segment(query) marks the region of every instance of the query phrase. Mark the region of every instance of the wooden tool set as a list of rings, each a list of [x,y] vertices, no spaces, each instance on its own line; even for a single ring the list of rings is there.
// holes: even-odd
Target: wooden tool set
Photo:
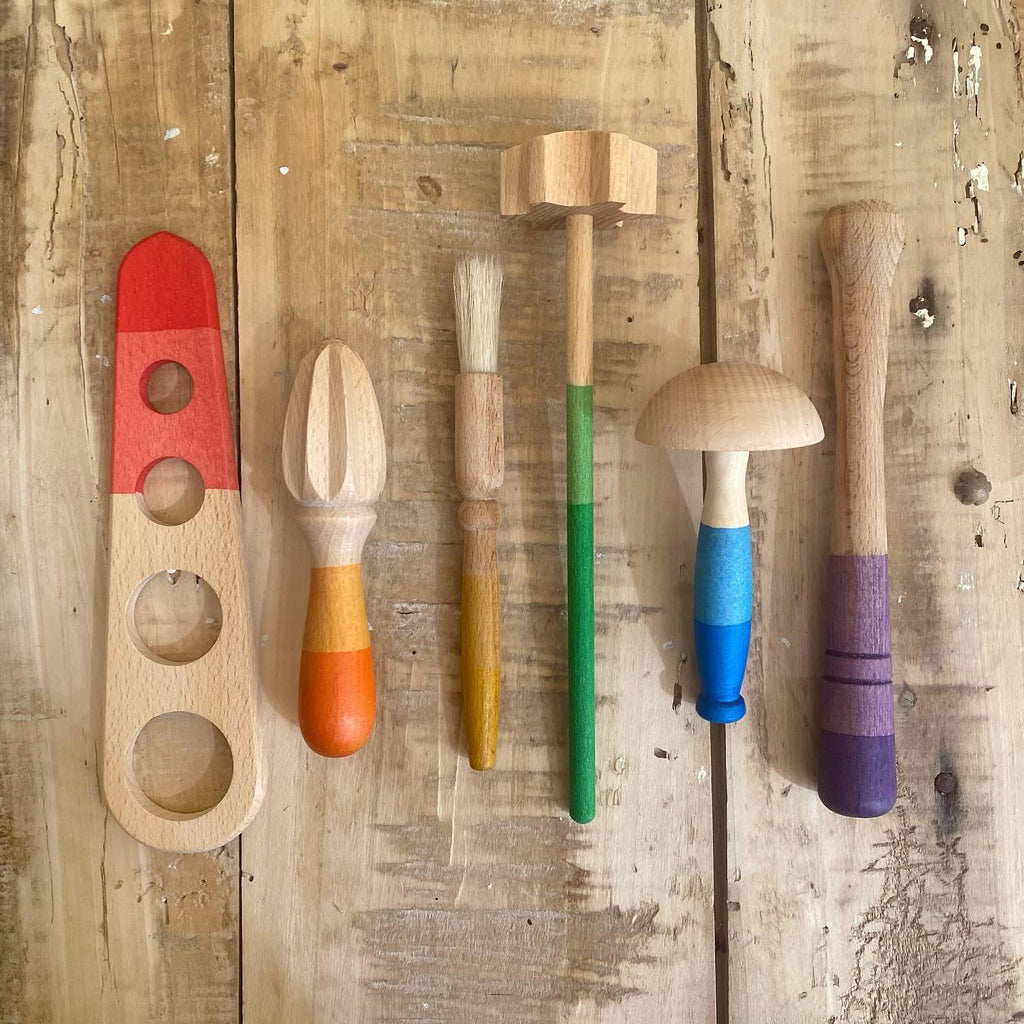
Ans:
[[[226,843],[250,822],[263,796],[263,767],[258,735],[253,632],[241,553],[239,492],[213,276],[202,253],[185,240],[163,232],[139,242],[124,258],[119,277],[112,451],[109,610],[103,782],[107,803],[125,829],[145,844],[183,852]],[[890,289],[905,230],[895,209],[872,200],[830,210],[821,226],[821,245],[832,283],[836,403],[835,484],[820,727],[819,793],[823,804],[839,814],[862,817],[886,813],[896,800],[882,433]],[[351,756],[369,741],[376,709],[373,658],[360,563],[386,477],[385,430],[370,374],[355,350],[333,340],[307,355],[297,370],[283,425],[282,471],[311,554],[311,581],[297,681],[298,723],[310,749],[329,758]],[[595,808],[593,418],[593,230],[656,211],[656,153],[620,134],[582,131],[540,136],[501,154],[501,211],[539,227],[566,226],[567,370],[566,402],[569,810],[576,822],[591,821]],[[644,444],[704,451],[706,486],[694,574],[694,641],[701,688],[695,711],[711,723],[735,722],[745,714],[741,690],[751,632],[753,567],[744,481],[749,452],[815,445],[825,434],[811,399],[778,371],[750,363],[709,363],[675,375],[650,398],[635,429]],[[469,256],[455,265],[453,297],[460,372],[455,379],[454,463],[463,538],[461,680],[468,763],[481,772],[496,765],[501,684],[498,499],[504,476],[502,384],[498,363],[502,268],[495,256]],[[143,727],[158,716],[184,713],[202,717],[224,736],[231,754],[231,782],[214,806],[186,813],[146,792],[133,771],[133,752]],[[220,632],[206,651],[180,658],[149,642],[136,622],[140,595],[154,578],[211,586],[221,606]],[[187,510],[153,508],[149,482],[167,465],[202,492]],[[164,409],[151,393],[153,376],[170,364],[192,381],[181,408]]]

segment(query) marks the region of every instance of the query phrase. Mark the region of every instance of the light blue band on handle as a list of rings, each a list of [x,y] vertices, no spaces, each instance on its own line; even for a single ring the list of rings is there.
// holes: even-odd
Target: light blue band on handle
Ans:
[[[694,594],[694,621],[697,665],[701,683],[701,693],[697,703],[697,713],[710,722],[730,722],[738,720],[746,711],[740,692],[748,655],[752,606],[752,562],[749,526],[730,528],[710,527],[702,523],[699,532],[696,556]]]

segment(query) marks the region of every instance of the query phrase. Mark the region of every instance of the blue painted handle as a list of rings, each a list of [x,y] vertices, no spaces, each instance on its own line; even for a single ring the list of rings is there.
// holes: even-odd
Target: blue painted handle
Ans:
[[[748,655],[752,606],[752,562],[749,526],[730,528],[711,527],[701,523],[698,536],[695,571],[694,620],[697,665],[701,684],[701,692],[696,704],[697,713],[707,721],[721,723],[733,722],[744,716],[745,704],[740,692]]]

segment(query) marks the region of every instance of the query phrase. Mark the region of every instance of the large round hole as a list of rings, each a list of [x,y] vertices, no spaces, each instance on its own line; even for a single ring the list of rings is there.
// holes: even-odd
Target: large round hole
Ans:
[[[151,368],[144,380],[145,396],[148,403],[155,411],[164,414],[176,413],[187,405],[193,395],[193,379],[187,368],[176,361],[164,361]]]
[[[163,525],[176,526],[187,522],[196,515],[203,504],[205,489],[202,478],[197,469],[187,460],[175,457],[160,460],[148,470],[137,495],[140,507],[150,520]]]
[[[135,781],[142,793],[159,807],[176,815],[196,814],[209,810],[221,800],[229,788],[233,771],[233,762],[230,747],[222,732],[208,720],[198,715],[185,712],[174,712],[160,715],[150,720],[139,733],[131,754],[131,766]]]
[[[216,592],[204,579],[189,571],[174,569],[154,573],[137,586],[129,602],[127,612],[129,634],[137,648],[153,660],[163,664],[181,664],[197,660],[212,648],[220,633],[222,621],[222,608]]]

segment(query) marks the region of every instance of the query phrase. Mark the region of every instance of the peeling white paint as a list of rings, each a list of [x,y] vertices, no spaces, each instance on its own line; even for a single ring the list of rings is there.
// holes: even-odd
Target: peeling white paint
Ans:
[[[1019,195],[1024,195],[1024,152],[1021,152],[1016,169],[1010,182],[1011,188]]]
[[[290,167],[284,165],[279,167],[279,172],[282,176],[286,176],[290,171]]]
[[[966,49],[965,67],[961,63],[961,58],[965,56],[965,52],[959,48],[958,40],[954,39],[952,44],[953,76],[952,89],[954,97],[964,97],[974,100],[974,114],[978,115],[978,102],[980,95],[980,79],[982,59],[982,48],[972,39],[970,46]]]
[[[970,572],[961,572],[956,587],[957,591],[966,592],[975,590],[974,574]]]
[[[698,782],[706,782],[709,776],[708,768],[704,765],[700,765],[697,771],[696,775]]]
[[[896,602],[898,604],[902,604],[903,598],[904,598],[904,594],[902,592],[897,595]]]
[[[675,648],[675,642],[670,640],[665,642],[662,646],[663,650],[671,650]]]
[[[792,647],[792,643],[787,637],[783,636],[779,638],[779,643],[783,646],[788,649]]]
[[[923,329],[927,329],[933,326],[935,322],[935,316],[925,307],[915,311],[914,314],[920,321]]]
[[[911,35],[912,42],[921,45],[925,64],[930,62],[934,54],[933,48],[930,44],[927,36],[917,36]],[[910,47],[908,51],[908,59],[914,57],[914,48]]]
[[[260,646],[266,646],[269,642],[271,638],[270,634],[263,634],[260,638]]]
[[[958,170],[964,170],[964,165],[960,159],[959,150],[959,144],[960,126],[956,118],[952,119],[952,147],[954,158],[954,168]]]
[[[104,293],[106,294],[101,295],[99,301],[104,304],[108,304],[112,301],[112,297],[108,294]]]
[[[97,361],[99,361],[104,368],[109,368],[111,364],[109,358],[101,353],[96,353],[94,357]]]
[[[973,42],[969,49],[968,64],[965,80],[965,96],[977,100],[980,95],[980,76],[982,56],[982,50],[980,46]]]
[[[895,148],[899,149],[903,148],[903,143],[900,139],[895,142]]]
[[[43,309],[40,305],[36,305],[31,308],[30,312],[34,315],[38,316],[43,314]]]
[[[174,27],[172,22],[168,21],[161,35],[166,37],[174,33]]]
[[[958,227],[957,231],[958,239],[958,245],[962,246],[966,245],[967,237],[967,229],[963,227]]]
[[[220,155],[218,151],[214,149],[204,157],[204,162],[206,166],[211,168],[219,166],[220,160]]]
[[[180,128],[174,127],[170,127],[165,130],[163,138],[166,141],[176,138],[180,135]]]
[[[989,191],[989,173],[985,163],[981,163],[969,170],[971,181],[976,189],[980,191]]]

